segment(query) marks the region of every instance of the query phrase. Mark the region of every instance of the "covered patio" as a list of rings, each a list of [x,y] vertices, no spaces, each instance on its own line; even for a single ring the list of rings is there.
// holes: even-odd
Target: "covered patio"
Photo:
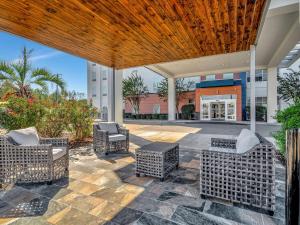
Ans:
[[[284,167],[276,161],[276,209],[273,217],[257,211],[214,199],[203,199],[199,197],[199,150],[208,148],[211,136],[226,138],[233,136],[218,134],[211,135],[211,126],[193,127],[185,125],[167,125],[125,124],[131,133],[130,153],[117,153],[103,157],[94,153],[92,146],[84,146],[70,150],[70,177],[55,182],[51,185],[41,184],[16,185],[11,189],[1,193],[0,224],[9,224],[109,224],[113,225],[130,224],[166,224],[170,225],[187,224],[250,224],[262,225],[284,224],[285,211],[284,206],[284,196],[285,192],[284,183]],[[134,149],[154,141],[180,142],[180,165],[178,170],[174,170],[166,181],[162,182],[150,177],[135,177],[135,168]],[[236,135],[243,126],[233,126],[231,134]],[[270,135],[270,128],[264,127],[259,127],[260,132]],[[221,128],[216,126],[216,132]]]
[[[288,52],[298,41],[300,31],[297,14],[300,4],[290,0],[285,6],[279,0],[239,1],[228,0],[216,1],[205,0],[201,1],[152,1],[148,0],[140,1],[111,0],[105,1],[84,1],[76,0],[68,1],[2,0],[0,4],[0,29],[111,67],[113,72],[109,89],[108,120],[123,125],[122,69],[137,66],[144,66],[168,78],[168,121],[175,121],[175,78],[192,76],[198,73],[225,72],[243,69],[250,71],[251,84],[251,131],[256,132],[255,111],[255,68],[267,68],[272,77],[269,81],[268,96],[275,96],[277,89],[276,85],[277,67]],[[285,223],[285,210],[284,205],[285,186],[284,167],[276,160],[276,207],[273,217],[265,212],[217,200],[201,198],[199,180],[200,150],[209,149],[211,137],[231,138],[239,133],[240,128],[234,127],[231,132],[229,124],[226,130],[203,133],[202,128],[185,125],[166,125],[124,124],[130,131],[130,153],[122,152],[105,156],[96,154],[91,145],[70,149],[69,177],[56,181],[52,185],[40,184],[19,184],[0,192],[0,224],[109,224],[113,225],[130,224],[209,224],[261,224],[268,225]],[[161,141],[180,144],[179,169],[173,171],[169,177],[163,182],[153,178],[135,176],[135,149],[155,141]],[[269,98],[268,122],[272,123],[276,111],[277,101]],[[284,35],[277,35],[284,26],[287,30]],[[271,34],[272,29],[277,31]]]

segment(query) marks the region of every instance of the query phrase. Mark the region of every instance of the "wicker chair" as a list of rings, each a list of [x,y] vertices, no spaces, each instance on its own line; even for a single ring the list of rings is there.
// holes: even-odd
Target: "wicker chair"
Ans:
[[[129,130],[120,127],[117,123],[112,123],[102,122],[98,124],[94,124],[93,129],[93,146],[94,150],[98,152],[107,154],[111,152],[122,150],[128,151],[129,147]]]
[[[242,154],[236,152],[236,140],[211,138],[211,146],[216,149],[212,150],[202,150],[200,154],[200,192],[203,197],[213,197],[229,201],[234,203],[238,203],[250,206],[250,208],[259,208],[268,213],[273,214],[275,207],[275,153],[273,145],[260,135],[256,134],[260,143],[258,144],[250,150]]]
[[[25,146],[17,145],[9,136],[0,136],[0,188],[3,184],[18,183],[24,183],[47,182],[49,185],[54,180],[61,178],[68,175],[69,160],[68,143],[68,139],[60,138],[40,138],[40,142],[39,145],[33,146]],[[60,151],[59,147],[64,147],[65,151]]]

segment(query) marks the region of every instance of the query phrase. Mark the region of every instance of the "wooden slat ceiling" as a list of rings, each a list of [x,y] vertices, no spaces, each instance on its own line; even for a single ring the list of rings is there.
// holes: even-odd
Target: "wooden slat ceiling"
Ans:
[[[123,68],[198,57],[240,51],[249,50],[250,45],[254,43],[266,0],[0,0],[0,29],[41,43],[104,65],[119,68]]]

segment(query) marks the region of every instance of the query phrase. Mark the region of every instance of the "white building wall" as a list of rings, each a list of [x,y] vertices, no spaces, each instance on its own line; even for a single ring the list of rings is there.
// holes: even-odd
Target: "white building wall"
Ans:
[[[93,106],[97,108],[99,111],[99,118],[107,120],[108,97],[108,91],[109,79],[111,79],[112,75],[112,68],[111,68],[101,65],[88,61],[87,64],[87,95],[89,100],[92,101]]]

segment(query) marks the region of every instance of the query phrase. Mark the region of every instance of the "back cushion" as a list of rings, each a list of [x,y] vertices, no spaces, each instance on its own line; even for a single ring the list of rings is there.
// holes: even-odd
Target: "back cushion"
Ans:
[[[7,135],[8,136],[14,140],[17,144],[25,146],[35,146],[39,144],[39,137],[37,131],[35,127],[30,127],[24,129],[14,130],[10,131]]]
[[[247,129],[243,129],[237,139],[236,147],[237,151],[237,153],[239,153],[241,154],[246,152],[250,150],[258,144],[260,143],[260,142],[256,135],[251,131]]]
[[[99,125],[101,130],[109,131],[107,132],[110,134],[118,134],[118,131],[117,124],[113,122],[100,122]]]

